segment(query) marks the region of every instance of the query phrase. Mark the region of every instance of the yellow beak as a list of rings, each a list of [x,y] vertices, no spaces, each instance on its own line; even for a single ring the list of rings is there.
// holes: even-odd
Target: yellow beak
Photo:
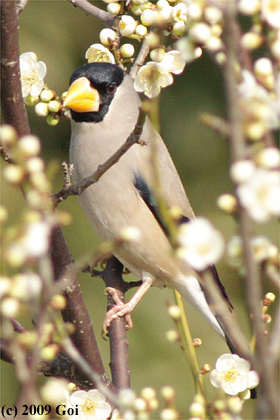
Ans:
[[[85,77],[81,77],[76,80],[70,85],[69,89],[64,101],[64,106],[65,106],[77,112],[83,113],[84,112],[95,112],[99,111],[100,103],[100,96],[98,91],[91,86],[89,80]]]

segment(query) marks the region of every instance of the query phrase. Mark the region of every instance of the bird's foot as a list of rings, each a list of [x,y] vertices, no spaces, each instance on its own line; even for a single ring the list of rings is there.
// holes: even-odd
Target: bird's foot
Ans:
[[[133,325],[132,319],[130,314],[134,307],[131,301],[125,304],[119,297],[116,289],[109,287],[105,289],[106,294],[110,296],[115,302],[115,306],[107,312],[102,328],[102,335],[103,339],[108,333],[108,330],[113,320],[125,316],[125,326],[127,330],[132,329]]]
[[[109,253],[104,254],[99,257],[94,259],[92,262],[91,267],[95,267],[99,264],[101,265],[102,269],[104,269],[106,264],[109,259],[113,257],[113,254],[111,252],[107,252]]]

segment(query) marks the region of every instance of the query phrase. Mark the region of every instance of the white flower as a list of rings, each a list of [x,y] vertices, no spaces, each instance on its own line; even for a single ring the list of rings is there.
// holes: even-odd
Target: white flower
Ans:
[[[224,246],[224,240],[222,234],[216,229],[212,225],[208,220],[202,217],[199,217],[189,222],[183,224],[179,227],[178,240],[180,247],[178,250],[178,256],[184,260],[189,265],[195,269],[201,271],[213,264],[217,263],[223,254]]]
[[[175,74],[179,74],[183,72],[185,66],[185,62],[182,59],[180,51],[173,50],[168,52],[164,55],[163,60],[159,63],[164,67],[165,67],[167,71],[172,73]]]
[[[243,207],[247,210],[252,219],[259,223],[267,222],[271,216],[276,216],[280,215],[280,173],[277,171],[269,171],[262,168],[257,168],[251,178],[237,187],[237,194]]]
[[[85,57],[88,61],[89,62],[108,62],[114,64],[115,64],[115,60],[113,54],[109,51],[110,50],[101,44],[95,43],[97,44],[92,44],[87,50],[85,56]]]
[[[276,100],[274,101],[269,95],[268,91],[264,87],[257,83],[256,79],[253,74],[246,70],[243,70],[242,73],[243,82],[238,86],[239,100],[240,105],[243,116],[244,119],[253,120],[259,119],[265,125],[271,128],[277,128],[279,125],[278,105]]]
[[[172,13],[172,17],[174,21],[181,21],[186,22],[187,20],[187,7],[185,3],[181,2],[180,2],[173,7]]]
[[[119,23],[119,29],[122,36],[129,36],[133,34],[135,30],[136,26],[136,22],[132,16],[124,15],[123,15]]]
[[[211,35],[211,29],[209,25],[203,22],[198,22],[200,23],[196,23],[190,28],[189,33],[190,38],[194,40],[195,42],[203,44],[207,42]]]
[[[19,59],[20,63],[21,80],[22,88],[22,94],[24,98],[30,95],[35,97],[39,96],[44,86],[44,78],[46,74],[46,67],[45,63],[41,61],[37,62],[37,56],[32,52],[22,53]]]
[[[210,380],[213,386],[220,388],[222,388],[225,393],[229,395],[236,395],[241,392],[254,388],[258,385],[259,381],[258,374],[254,371],[250,371],[250,366],[249,362],[241,358],[237,355],[233,354],[224,354],[219,357],[216,363],[216,368],[210,374]]]
[[[182,59],[185,63],[189,63],[193,61],[196,58],[194,50],[194,45],[190,38],[185,36],[185,37],[182,38],[175,43],[176,50],[177,50],[181,53],[181,57]]]
[[[78,415],[72,415],[68,420],[104,420],[108,418],[111,412],[111,406],[105,401],[105,397],[98,391],[94,389],[87,392],[82,390],[76,391],[71,395],[67,401],[68,408],[77,406]]]
[[[49,248],[50,232],[50,228],[48,224],[44,222],[33,222],[28,225],[25,234],[24,239],[24,243],[25,251],[28,257],[38,258],[42,257],[47,253]]]
[[[261,0],[261,14],[264,20],[271,26],[275,28],[280,28],[280,1],[278,0]]]
[[[161,88],[171,85],[173,82],[173,78],[171,74],[159,63],[152,61],[141,67],[134,81],[134,86],[135,90],[139,92],[143,92],[150,98],[157,96],[160,92]]]

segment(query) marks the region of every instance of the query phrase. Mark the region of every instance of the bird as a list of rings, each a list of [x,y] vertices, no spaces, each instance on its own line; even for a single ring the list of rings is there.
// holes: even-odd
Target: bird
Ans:
[[[125,303],[119,302],[107,313],[103,328],[107,331],[112,320],[118,317],[129,315],[136,305],[151,286],[166,286],[177,290],[205,319],[226,341],[231,351],[237,353],[235,347],[218,317],[212,312],[207,294],[201,285],[199,274],[186,264],[172,256],[172,246],[155,200],[155,184],[152,168],[151,141],[156,144],[161,182],[166,206],[179,208],[182,214],[180,220],[187,223],[195,218],[195,216],[175,166],[164,142],[147,116],[141,136],[141,141],[133,145],[97,182],[86,189],[79,197],[80,205],[93,228],[103,241],[118,241],[121,231],[128,226],[138,228],[141,237],[136,241],[127,241],[113,251],[114,256],[130,271],[143,280],[141,285],[129,302]],[[120,147],[134,130],[139,114],[141,98],[134,88],[133,80],[119,65],[103,62],[93,62],[82,65],[71,76],[69,89],[64,101],[64,106],[70,110],[71,118],[70,163],[74,165],[73,182],[78,182],[90,175]],[[211,269],[222,296],[232,311],[232,305],[213,265]]]

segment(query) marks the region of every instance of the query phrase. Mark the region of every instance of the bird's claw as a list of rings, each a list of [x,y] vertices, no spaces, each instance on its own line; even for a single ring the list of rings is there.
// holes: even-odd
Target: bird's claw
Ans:
[[[133,325],[132,319],[130,314],[133,308],[129,302],[125,304],[119,297],[117,293],[116,289],[109,287],[105,289],[106,294],[110,295],[116,304],[107,313],[104,320],[101,334],[104,339],[108,334],[108,330],[113,320],[120,318],[124,316],[125,320],[125,326],[126,330],[132,329]]]

